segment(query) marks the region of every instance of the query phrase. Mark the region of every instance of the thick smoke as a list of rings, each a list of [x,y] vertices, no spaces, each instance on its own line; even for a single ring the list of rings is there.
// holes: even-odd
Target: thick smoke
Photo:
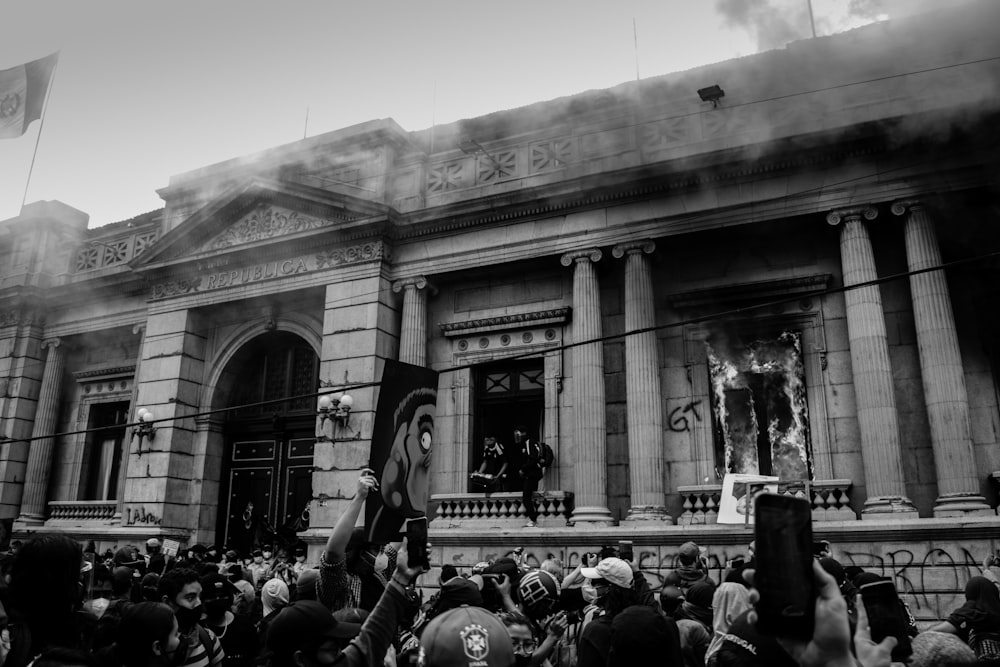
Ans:
[[[906,17],[939,7],[940,3],[935,0],[851,0],[847,3],[836,0],[716,0],[716,8],[726,26],[746,30],[755,40],[757,47],[761,51],[784,47],[790,42],[811,37],[813,32],[810,22],[810,1],[816,35],[821,36],[843,31],[874,21]]]

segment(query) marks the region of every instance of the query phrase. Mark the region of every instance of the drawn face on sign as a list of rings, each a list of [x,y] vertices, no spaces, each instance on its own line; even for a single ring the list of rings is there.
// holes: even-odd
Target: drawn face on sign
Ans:
[[[407,518],[423,516],[426,511],[428,496],[428,467],[433,446],[434,418],[436,403],[436,395],[430,392],[415,392],[404,398],[404,403],[397,413],[396,427],[393,444],[382,473],[381,490],[384,504]]]

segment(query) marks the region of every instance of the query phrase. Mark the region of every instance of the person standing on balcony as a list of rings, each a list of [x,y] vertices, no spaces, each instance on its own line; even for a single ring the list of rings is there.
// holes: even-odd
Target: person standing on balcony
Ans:
[[[522,499],[526,513],[529,519],[524,527],[536,527],[538,512],[534,500],[534,495],[543,476],[542,453],[541,447],[528,433],[526,427],[519,425],[514,429],[514,446],[519,455],[518,470],[521,482],[522,494]]]

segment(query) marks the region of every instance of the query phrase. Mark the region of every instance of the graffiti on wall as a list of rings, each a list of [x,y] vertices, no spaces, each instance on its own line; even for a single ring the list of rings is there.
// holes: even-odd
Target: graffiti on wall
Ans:
[[[928,625],[934,621],[945,618],[964,601],[964,587],[969,578],[979,575],[983,556],[992,552],[992,546],[984,541],[980,550],[974,545],[946,545],[930,547],[891,548],[884,551],[878,550],[877,545],[852,543],[833,546],[834,555],[845,567],[853,565],[893,580],[897,589],[917,620]],[[653,590],[658,591],[662,586],[668,573],[678,566],[678,545],[658,547],[635,545],[635,553],[640,570]],[[584,554],[601,550],[600,545],[585,547],[525,547],[523,562],[530,567],[537,567],[546,559],[559,559],[566,574],[572,572],[582,561]],[[503,549],[446,547],[443,551],[443,562],[454,564],[461,573],[467,573],[475,563],[505,557],[514,557],[513,549]],[[710,577],[717,582],[724,578],[727,563],[735,558],[748,556],[746,545],[709,545],[707,556]],[[753,536],[747,533],[747,545]]]

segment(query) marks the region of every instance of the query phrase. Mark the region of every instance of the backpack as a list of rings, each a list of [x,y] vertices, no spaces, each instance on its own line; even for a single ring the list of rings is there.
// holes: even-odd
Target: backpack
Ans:
[[[554,453],[551,447],[543,442],[539,444],[540,452],[540,458],[539,463],[543,468],[547,468],[551,467],[555,459]]]
[[[970,629],[967,643],[974,651],[978,660],[982,663],[987,664],[1000,664],[1000,634],[989,632],[980,632]]]

